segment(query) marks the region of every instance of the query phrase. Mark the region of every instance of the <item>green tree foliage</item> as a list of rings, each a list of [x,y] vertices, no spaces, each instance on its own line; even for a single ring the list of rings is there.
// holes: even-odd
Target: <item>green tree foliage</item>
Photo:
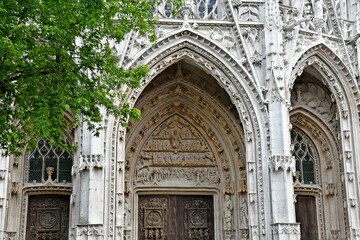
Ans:
[[[100,133],[102,117],[100,109],[105,108],[107,112],[121,119],[122,124],[126,125],[127,118],[140,118],[139,110],[131,109],[126,102],[118,105],[114,103],[123,101],[125,94],[119,90],[126,85],[132,88],[139,87],[141,78],[147,73],[147,66],[142,66],[129,70],[125,70],[117,66],[118,60],[109,46],[109,40],[114,40],[118,43],[124,40],[125,35],[131,31],[138,31],[142,34],[147,34],[152,41],[156,39],[153,23],[157,20],[151,15],[152,4],[147,0],[2,0],[0,4],[0,148],[5,150],[7,154],[20,154],[19,150],[27,146],[34,146],[36,139],[41,138],[51,139],[52,144],[59,145],[65,148],[74,147],[63,143],[64,134],[68,126],[64,120],[64,114],[71,113],[73,119],[71,127],[78,127],[85,121],[88,127],[96,136]],[[179,7],[181,1],[175,1]]]

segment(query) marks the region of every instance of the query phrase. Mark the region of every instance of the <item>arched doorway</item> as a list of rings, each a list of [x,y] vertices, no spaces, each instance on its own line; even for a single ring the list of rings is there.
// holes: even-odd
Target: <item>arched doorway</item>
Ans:
[[[125,224],[131,232],[132,239],[224,239],[237,236],[238,227],[248,229],[247,213],[245,152],[242,127],[236,110],[225,91],[217,84],[216,80],[189,62],[185,60],[169,67],[155,78],[144,90],[138,99],[135,106],[142,111],[142,120],[130,124],[127,131],[126,144],[125,191]]]
[[[291,138],[293,149],[293,155],[296,161],[296,176],[294,179],[294,189],[296,196],[296,220],[301,223],[301,239],[336,239],[343,238],[346,234],[346,218],[343,204],[345,192],[344,191],[345,187],[341,179],[344,171],[341,156],[341,145],[338,138],[340,130],[339,113],[338,106],[324,78],[312,67],[307,67],[304,72],[295,82],[291,94],[292,111],[290,112],[292,125]]]

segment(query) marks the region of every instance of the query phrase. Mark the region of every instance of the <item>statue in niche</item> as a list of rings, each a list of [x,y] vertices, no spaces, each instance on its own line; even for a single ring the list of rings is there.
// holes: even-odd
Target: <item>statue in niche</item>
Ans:
[[[130,220],[130,216],[131,212],[127,199],[124,204],[124,210],[125,214],[124,219],[124,225],[126,226],[130,226],[131,221]]]
[[[247,203],[245,199],[244,198],[241,202],[240,207],[241,224],[242,227],[247,227],[248,225],[247,208]]]
[[[232,228],[232,218],[233,204],[231,200],[230,195],[225,195],[224,207],[223,208],[224,220],[223,218],[224,224],[224,230],[231,230]]]

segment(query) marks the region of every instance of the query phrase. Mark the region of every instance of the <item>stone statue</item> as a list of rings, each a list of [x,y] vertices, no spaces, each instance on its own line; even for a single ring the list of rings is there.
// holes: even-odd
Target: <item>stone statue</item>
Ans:
[[[231,230],[232,228],[232,218],[233,204],[231,200],[230,195],[225,195],[225,199],[223,211],[224,217],[223,222],[224,220],[224,230]]]

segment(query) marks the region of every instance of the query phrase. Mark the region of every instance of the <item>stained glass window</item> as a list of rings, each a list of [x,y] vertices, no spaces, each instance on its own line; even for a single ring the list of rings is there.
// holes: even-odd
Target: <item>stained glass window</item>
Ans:
[[[71,182],[71,170],[73,162],[73,156],[70,152],[62,150],[60,147],[55,147],[50,145],[49,140],[43,140],[39,140],[35,149],[30,153],[29,158],[29,174],[28,181],[37,183],[46,181],[48,177],[46,170],[47,167],[53,167],[54,171],[52,175],[52,180],[56,182]]]
[[[305,137],[301,135],[298,131],[291,131],[291,138],[294,149],[293,156],[295,156],[296,164],[296,170],[299,174],[299,179],[298,179],[301,183],[308,184],[312,183],[314,184],[316,183],[315,170],[315,162],[313,150],[312,150],[310,141]]]

